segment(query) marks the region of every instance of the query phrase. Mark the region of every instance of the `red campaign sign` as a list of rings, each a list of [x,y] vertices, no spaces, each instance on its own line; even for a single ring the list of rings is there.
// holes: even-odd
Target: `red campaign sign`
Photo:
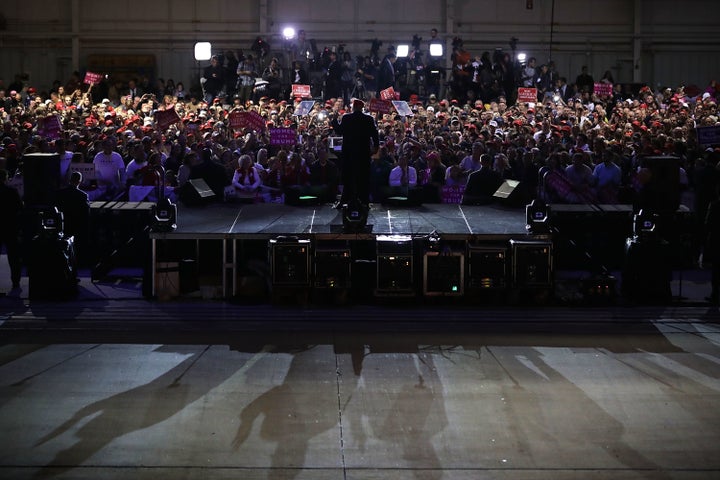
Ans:
[[[529,103],[537,103],[538,99],[537,92],[537,88],[518,87],[518,102]]]
[[[86,72],[86,74],[84,78],[84,83],[87,84],[97,84],[101,82],[104,77],[104,75],[96,73],[90,72]]]
[[[395,100],[395,92],[393,87],[388,87],[387,89],[380,91],[380,99],[385,100]]]
[[[230,123],[230,127],[235,130],[241,130],[247,128],[258,131],[259,132],[264,130],[266,125],[264,118],[254,111],[234,111],[229,114],[228,118]]]
[[[162,131],[166,130],[169,126],[180,121],[180,118],[173,106],[173,108],[156,112],[156,119],[158,126],[158,128]]]
[[[290,128],[271,128],[270,131],[270,145],[295,145],[297,141],[297,135],[295,130]]]
[[[609,96],[612,95],[613,87],[613,85],[609,83],[599,82],[601,83],[594,83],[594,91],[593,89],[594,94],[599,95],[605,95]]]
[[[369,104],[369,110],[372,112],[377,112],[383,114],[387,114],[391,113],[393,106],[390,100],[382,100],[375,98],[371,98]]]
[[[291,95],[294,99],[296,97],[305,98],[311,98],[311,89],[310,85],[292,84],[291,91]]]

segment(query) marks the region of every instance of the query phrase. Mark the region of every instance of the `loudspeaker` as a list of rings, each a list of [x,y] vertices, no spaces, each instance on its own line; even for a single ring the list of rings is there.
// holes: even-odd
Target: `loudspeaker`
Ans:
[[[423,261],[423,293],[427,296],[462,296],[464,293],[464,287],[465,257],[463,252],[455,252],[443,253],[435,251],[429,251],[424,254]]]
[[[517,206],[525,205],[525,200],[523,190],[520,186],[520,182],[516,180],[505,179],[493,195],[493,197],[496,201],[510,205]]]
[[[273,288],[286,286],[291,287],[310,287],[310,240],[291,237],[279,237],[269,241],[270,253],[270,259]]]
[[[640,208],[644,209],[648,212],[675,212],[679,208],[681,195],[680,188],[680,158],[669,156],[657,156],[655,157],[646,157],[642,160],[644,168],[648,169],[650,174],[649,179],[640,192],[639,198]]]
[[[211,202],[216,199],[215,193],[213,191],[208,185],[204,179],[200,178],[190,179],[182,188],[180,192],[180,198],[185,205],[192,206],[203,205]]]
[[[50,205],[54,204],[56,191],[60,188],[60,159],[59,154],[34,153],[23,155],[23,173],[24,201],[26,206],[43,205]]]

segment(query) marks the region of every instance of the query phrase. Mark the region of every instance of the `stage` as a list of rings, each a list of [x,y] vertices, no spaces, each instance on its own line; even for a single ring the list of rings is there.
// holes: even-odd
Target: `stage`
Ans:
[[[260,299],[282,293],[344,292],[365,301],[381,297],[454,297],[469,299],[481,294],[492,293],[499,297],[523,298],[528,291],[545,293],[553,291],[556,271],[585,271],[588,279],[605,272],[622,270],[627,263],[627,241],[633,237],[633,210],[631,205],[547,205],[542,222],[531,219],[534,228],[527,229],[526,208],[497,203],[480,206],[449,204],[373,204],[361,222],[348,221],[351,211],[333,208],[330,203],[298,206],[274,203],[209,203],[198,207],[179,203],[172,223],[157,217],[154,203],[110,202],[92,205],[93,216],[102,227],[96,245],[108,244],[115,251],[125,250],[125,258],[143,262],[147,297],[171,299],[186,296],[223,299],[252,298]],[[683,238],[676,233],[685,231],[691,218],[679,213],[660,220],[656,229],[669,244],[672,252],[685,251]],[[684,268],[681,259],[670,258],[666,270]]]
[[[177,228],[174,232],[150,234],[154,238],[180,239],[211,238],[266,239],[280,236],[300,236],[306,238],[348,240],[371,239],[379,235],[401,235],[422,236],[435,232],[439,235],[464,238],[474,236],[500,239],[527,235],[524,208],[508,207],[500,205],[466,206],[455,204],[431,204],[403,207],[377,204],[373,204],[368,212],[367,227],[357,231],[345,231],[343,227],[343,212],[328,204],[301,206],[267,203],[252,204],[215,203],[200,207],[188,207],[178,204]]]
[[[365,296],[413,296],[417,295],[462,296],[466,289],[466,279],[478,274],[478,265],[469,265],[474,251],[475,259],[493,257],[494,280],[483,280],[492,288],[511,286],[513,247],[537,244],[544,251],[541,285],[551,287],[551,243],[548,235],[530,235],[526,228],[525,209],[497,204],[482,206],[466,206],[455,204],[432,204],[413,206],[373,204],[367,214],[367,221],[360,224],[347,222],[348,213],[329,204],[298,206],[268,203],[251,204],[213,203],[199,207],[178,206],[176,228],[170,232],[151,227],[153,297],[174,297],[187,292],[202,292],[203,296],[213,298],[233,298],[253,290],[247,285],[260,277],[267,283],[269,292],[308,290],[366,290]]]

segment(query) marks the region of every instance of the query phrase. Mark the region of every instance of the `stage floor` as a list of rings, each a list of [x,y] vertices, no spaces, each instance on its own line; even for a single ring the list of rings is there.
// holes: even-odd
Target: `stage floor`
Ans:
[[[293,235],[353,239],[383,235],[402,235],[421,236],[434,232],[445,237],[469,237],[476,236],[506,238],[527,235],[524,208],[515,208],[499,205],[477,206],[466,206],[454,204],[429,204],[412,207],[399,207],[387,205],[373,204],[369,212],[366,228],[359,232],[343,231],[343,212],[328,204],[308,206],[292,206],[281,204],[239,204],[225,203],[194,207],[178,205],[177,229],[173,232],[163,233],[155,232],[151,234],[154,238],[225,238],[229,237],[265,239],[282,235]]]

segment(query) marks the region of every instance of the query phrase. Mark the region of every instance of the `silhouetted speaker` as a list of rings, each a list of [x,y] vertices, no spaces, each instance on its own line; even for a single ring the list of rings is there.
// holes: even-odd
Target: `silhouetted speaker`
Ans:
[[[642,158],[642,164],[649,174],[646,182],[643,186],[639,196],[640,208],[653,212],[675,212],[679,208],[681,192],[680,191],[680,162],[679,158],[670,156],[655,156]]]
[[[24,202],[27,206],[38,205],[54,205],[55,195],[60,186],[60,158],[58,154],[34,153],[23,155]]]
[[[180,198],[184,204],[190,206],[203,205],[214,201],[216,198],[215,194],[203,178],[197,178],[195,179],[190,179],[183,187],[180,193]]]
[[[520,182],[516,180],[506,179],[494,193],[493,198],[500,203],[516,206],[524,206],[526,202]]]

